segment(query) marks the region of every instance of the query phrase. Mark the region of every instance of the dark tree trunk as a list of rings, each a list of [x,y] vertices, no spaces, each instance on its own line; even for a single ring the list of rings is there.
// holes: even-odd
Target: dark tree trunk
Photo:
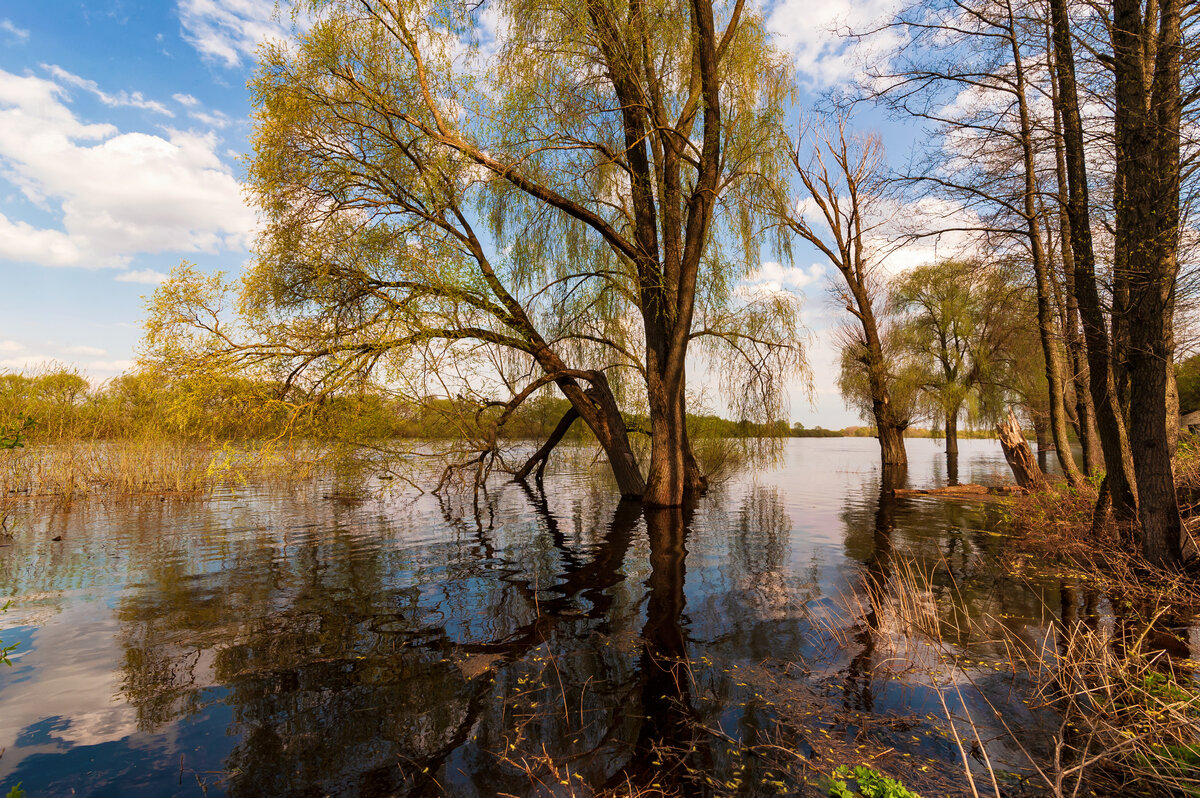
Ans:
[[[954,408],[946,413],[945,449],[947,455],[957,455],[959,451],[958,440],[958,418],[959,412],[958,408]]]
[[[1119,214],[1115,242],[1128,276],[1129,302],[1127,309],[1130,425],[1130,441],[1137,484],[1144,557],[1164,568],[1180,566],[1182,526],[1175,488],[1167,420],[1168,370],[1173,360],[1171,328],[1178,263],[1180,164],[1180,99],[1181,24],[1178,0],[1162,0],[1157,15],[1143,20],[1140,0],[1114,0],[1112,31],[1117,102],[1115,116],[1118,160],[1125,180],[1116,200]]]
[[[1032,413],[1032,420],[1035,439],[1037,446],[1038,455],[1054,450],[1054,444],[1050,436],[1049,427],[1046,417],[1040,414]]]
[[[518,478],[527,478],[536,466],[539,482],[550,453],[561,441],[576,418],[582,418],[595,435],[606,455],[622,496],[626,498],[641,498],[646,490],[646,484],[630,444],[624,421],[614,395],[603,372],[590,372],[591,383],[585,391],[574,379],[566,378],[557,383],[573,407],[560,421],[548,440],[526,463],[518,474]]]
[[[536,467],[536,481],[540,486],[543,481],[544,473],[551,452],[558,445],[574,423],[579,417],[579,412],[572,406],[562,417],[543,445],[529,458],[525,464],[515,475],[515,479],[524,481]]]
[[[1084,473],[1091,476],[1103,469],[1103,458],[1095,422],[1095,408],[1089,385],[1086,344],[1080,330],[1080,316],[1075,283],[1075,260],[1072,240],[1065,144],[1063,132],[1062,111],[1057,81],[1052,81],[1051,90],[1055,132],[1054,136],[1060,246],[1065,298],[1065,315],[1063,326],[1075,401],[1075,423],[1077,436],[1081,445]],[[1052,59],[1056,58],[1053,48],[1053,25],[1049,28],[1051,40],[1048,46]],[[1052,69],[1057,69],[1057,64],[1052,63]]]
[[[1133,523],[1137,513],[1137,496],[1130,449],[1116,388],[1108,330],[1096,281],[1083,132],[1079,108],[1069,19],[1066,0],[1050,0],[1058,99],[1061,107],[1068,190],[1068,214],[1075,273],[1074,288],[1080,314],[1086,346],[1090,393],[1092,397],[1114,515],[1121,526]]]
[[[650,506],[669,507],[683,504],[690,451],[687,443],[686,426],[681,384],[673,384],[659,373],[651,357],[648,384],[651,436],[651,454],[644,500]]]

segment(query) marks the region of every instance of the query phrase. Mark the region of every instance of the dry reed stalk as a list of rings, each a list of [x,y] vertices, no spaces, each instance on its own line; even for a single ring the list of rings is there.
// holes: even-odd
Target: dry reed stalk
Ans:
[[[1128,585],[1127,593],[1158,598],[1139,614],[1128,601],[1127,631],[1118,635],[1108,624],[1080,622],[1052,624],[1043,640],[1033,643],[991,616],[964,617],[969,629],[953,627],[957,640],[965,631],[975,638],[1003,643],[1008,656],[1003,668],[1028,679],[1033,686],[1031,708],[1056,712],[1061,720],[1050,741],[1052,754],[1048,761],[1032,752],[1025,731],[1012,727],[966,669],[960,669],[955,680],[946,680],[934,662],[953,662],[959,653],[942,634],[948,629],[931,602],[934,569],[922,569],[910,561],[897,560],[887,585],[869,586],[867,592],[841,599],[846,612],[859,619],[872,611],[876,617],[877,651],[883,652],[881,666],[897,673],[922,674],[936,691],[973,795],[980,795],[966,749],[978,751],[993,794],[1003,795],[978,722],[969,715],[959,720],[945,701],[946,690],[952,690],[965,708],[964,687],[987,706],[1011,745],[1021,752],[1042,787],[1056,798],[1081,795],[1200,795],[1200,663],[1171,656],[1162,646],[1169,632],[1162,621],[1194,598],[1194,584],[1181,590],[1182,602],[1169,603],[1174,580],[1149,586],[1143,581]],[[850,644],[846,629],[829,623],[828,630]],[[1119,586],[1124,574],[1109,574],[1105,586]],[[959,596],[951,602],[965,607]]]

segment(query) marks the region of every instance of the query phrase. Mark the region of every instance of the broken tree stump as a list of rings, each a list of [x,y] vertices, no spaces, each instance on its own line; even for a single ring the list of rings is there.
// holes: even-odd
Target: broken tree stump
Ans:
[[[1044,487],[1046,483],[1045,476],[1030,448],[1011,406],[1006,419],[997,424],[999,439],[1007,461],[1019,486],[1027,490],[1035,490]]]

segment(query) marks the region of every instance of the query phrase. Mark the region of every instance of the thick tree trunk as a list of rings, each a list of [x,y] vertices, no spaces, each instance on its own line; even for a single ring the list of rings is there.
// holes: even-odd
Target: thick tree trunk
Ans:
[[[859,308],[859,316],[864,334],[866,366],[872,399],[872,409],[881,450],[881,461],[884,467],[907,467],[908,462],[903,433],[908,425],[908,419],[899,418],[890,396],[888,368],[872,304],[865,285],[855,280],[851,274],[843,270]]]
[[[682,505],[685,496],[689,461],[694,462],[687,439],[682,384],[673,384],[663,379],[651,361],[649,369],[648,391],[651,433],[651,456],[643,500],[648,506],[671,507]]]
[[[958,440],[958,421],[959,409],[955,408],[946,413],[945,450],[948,455],[957,455],[959,451]]]
[[[907,458],[903,434],[903,429],[893,424],[885,425],[877,426],[879,443],[881,448],[881,463],[886,467],[898,466],[907,467]]]
[[[1045,486],[1045,478],[1025,438],[1015,414],[1010,408],[1006,419],[997,424],[997,430],[1002,448],[1019,486],[1028,490],[1036,490]]]
[[[1068,184],[1068,212],[1075,273],[1074,287],[1082,324],[1087,354],[1089,385],[1096,417],[1096,424],[1105,463],[1111,505],[1119,526],[1128,527],[1137,515],[1137,489],[1132,466],[1132,457],[1116,388],[1108,329],[1095,277],[1095,254],[1092,240],[1084,139],[1078,101],[1070,27],[1066,0],[1050,0],[1058,99],[1061,106],[1064,145]]]
[[[603,372],[591,372],[592,380],[586,391],[573,379],[560,380],[558,385],[573,406],[560,422],[549,440],[522,468],[524,479],[537,464],[539,480],[549,454],[567,432],[575,419],[570,417],[572,412],[584,421],[595,435],[606,455],[622,496],[626,498],[641,498],[647,487],[630,444],[623,417]]]
[[[1178,263],[1180,160],[1180,9],[1178,0],[1162,0],[1158,15],[1144,21],[1139,0],[1114,0],[1112,28],[1116,93],[1115,127],[1124,183],[1116,201],[1120,214],[1114,243],[1126,269],[1129,297],[1127,321],[1129,378],[1130,440],[1137,484],[1144,557],[1164,568],[1180,566],[1182,526],[1175,488],[1167,420],[1168,371],[1173,360],[1171,328]],[[1146,77],[1153,75],[1148,93]]]

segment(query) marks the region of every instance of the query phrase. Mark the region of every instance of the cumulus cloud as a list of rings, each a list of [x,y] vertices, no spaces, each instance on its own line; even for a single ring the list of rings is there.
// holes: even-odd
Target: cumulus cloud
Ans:
[[[254,224],[253,212],[242,201],[241,188],[230,167],[217,154],[220,141],[215,135],[166,129],[160,136],[137,132],[122,133],[114,125],[86,123],[68,107],[70,87],[90,88],[56,74],[61,81],[0,71],[0,174],[39,207],[60,213],[62,229],[44,229],[0,215],[0,258],[53,266],[120,266],[139,253],[214,251],[244,247]]]
[[[874,28],[898,10],[902,4],[896,0],[778,0],[768,12],[768,27],[775,34],[778,45],[792,55],[795,67],[802,81],[821,88],[843,83],[860,75],[863,67],[900,43],[899,33],[892,31],[878,31],[865,41],[851,41],[844,36],[848,31],[861,32]]]
[[[163,283],[168,279],[169,275],[155,270],[148,269],[146,270],[126,271],[117,275],[115,279],[120,282],[125,282],[157,285]]]
[[[232,68],[240,65],[244,57],[253,56],[257,47],[265,40],[285,37],[288,31],[278,19],[275,0],[178,0],[177,9],[184,38],[205,58]]]
[[[780,292],[798,292],[821,279],[826,273],[825,265],[816,262],[806,269],[801,267],[785,267],[780,263],[771,261],[763,263],[759,269],[745,278],[744,283],[746,287],[755,291]]]

